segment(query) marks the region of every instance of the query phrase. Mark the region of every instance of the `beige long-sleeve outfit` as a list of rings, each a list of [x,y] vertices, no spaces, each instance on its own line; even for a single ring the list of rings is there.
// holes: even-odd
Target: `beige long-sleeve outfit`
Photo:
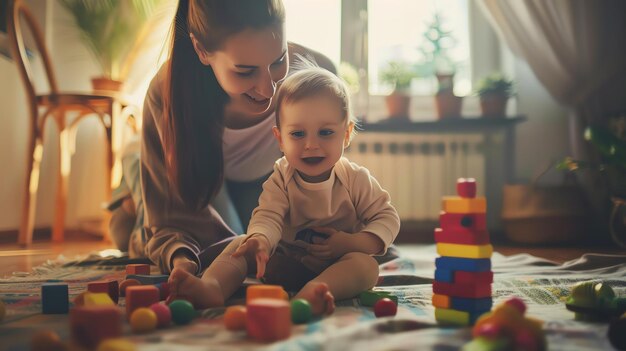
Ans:
[[[294,242],[296,233],[304,229],[314,227],[328,227],[348,233],[368,232],[379,237],[384,244],[384,249],[378,255],[384,254],[397,236],[400,226],[400,221],[396,209],[391,205],[389,195],[370,174],[367,169],[349,161],[345,158],[341,158],[334,167],[328,180],[320,183],[309,183],[303,180],[295,169],[288,162],[284,156],[275,163],[274,172],[264,184],[258,207],[254,211],[247,232],[249,236],[256,234],[264,235],[269,241],[273,252],[281,240],[287,243]]]

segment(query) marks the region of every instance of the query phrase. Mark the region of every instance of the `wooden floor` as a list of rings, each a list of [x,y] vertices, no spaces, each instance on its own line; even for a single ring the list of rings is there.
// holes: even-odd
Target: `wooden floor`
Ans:
[[[36,242],[30,248],[26,249],[14,244],[0,244],[0,277],[10,275],[14,272],[27,272],[50,259],[55,259],[61,255],[71,258],[97,251],[114,248],[113,244],[97,237],[87,236],[72,236],[62,243],[51,243],[47,241]],[[626,249],[620,249],[616,247],[523,247],[508,245],[499,245],[495,244],[495,251],[507,256],[520,253],[526,253],[558,262],[563,262],[577,258],[586,253],[620,254],[626,256]]]

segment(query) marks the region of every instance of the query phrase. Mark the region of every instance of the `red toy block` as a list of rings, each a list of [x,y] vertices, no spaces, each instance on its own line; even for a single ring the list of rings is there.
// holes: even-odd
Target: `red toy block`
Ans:
[[[473,231],[464,229],[460,230],[456,230],[452,229],[445,230],[441,228],[436,228],[434,238],[436,243],[449,243],[469,245],[481,245],[490,243],[490,239],[489,234],[486,230],[480,231]]]
[[[72,338],[81,345],[89,349],[94,349],[103,340],[122,336],[122,322],[121,320],[122,314],[119,308],[115,306],[85,306],[83,307],[75,307],[70,310],[70,325]]]
[[[493,283],[493,272],[491,271],[478,272],[460,271],[454,271],[454,284],[489,284]]]
[[[486,213],[449,213],[441,210],[439,219],[440,221],[440,226],[443,230],[464,231],[486,231]]]
[[[472,198],[476,197],[476,180],[473,178],[459,178],[456,185],[457,195],[463,198]]]
[[[291,315],[290,302],[280,299],[256,298],[247,302],[246,311],[246,328],[249,336],[259,341],[270,342],[286,339],[290,336],[292,324]]]
[[[104,281],[100,281],[92,282],[87,284],[87,291],[95,293],[107,293],[111,299],[117,304],[119,299],[119,284],[117,280],[108,280]]]
[[[433,283],[433,293],[441,295],[445,295],[453,297],[474,298],[478,298],[491,297],[492,293],[491,284],[481,284],[453,283],[447,283],[435,281]]]
[[[143,275],[150,275],[150,265],[146,264],[129,264],[127,265],[126,266],[126,274]]]
[[[160,301],[160,291],[156,286],[152,285],[142,285],[138,286],[129,286],[126,290],[126,314],[128,319],[134,310],[140,307],[150,307],[151,305]]]

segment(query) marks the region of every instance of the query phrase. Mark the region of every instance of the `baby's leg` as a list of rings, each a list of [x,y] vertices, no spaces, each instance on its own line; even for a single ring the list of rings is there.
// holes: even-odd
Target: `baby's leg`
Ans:
[[[171,272],[169,280],[170,294],[168,301],[176,299],[184,299],[190,301],[196,309],[223,306],[225,301],[240,287],[246,276],[248,269],[247,264],[248,260],[244,257],[236,258],[230,256],[237,248],[244,237],[233,240],[211,264],[199,278],[181,269],[175,269]]]
[[[340,300],[354,297],[361,292],[370,289],[376,284],[379,272],[377,263],[374,258],[364,253],[353,252],[345,255],[327,268],[315,278],[306,284],[295,297],[305,299],[311,303],[314,314],[330,314],[334,309],[334,299]]]

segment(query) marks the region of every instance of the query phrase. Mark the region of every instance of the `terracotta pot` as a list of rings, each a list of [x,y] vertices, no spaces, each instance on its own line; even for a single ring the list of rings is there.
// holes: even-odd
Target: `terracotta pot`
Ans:
[[[93,91],[112,91],[117,92],[121,91],[122,86],[123,82],[111,79],[107,77],[95,77],[91,79]]]
[[[480,97],[480,103],[483,117],[506,117],[506,106],[508,101],[508,97],[504,94],[488,94]]]
[[[408,118],[409,114],[410,98],[407,94],[401,92],[395,91],[391,95],[386,96],[385,100],[388,112],[388,117],[393,118]]]
[[[440,119],[461,118],[462,97],[456,96],[450,91],[443,91],[436,94],[435,97],[436,107],[439,120]]]

